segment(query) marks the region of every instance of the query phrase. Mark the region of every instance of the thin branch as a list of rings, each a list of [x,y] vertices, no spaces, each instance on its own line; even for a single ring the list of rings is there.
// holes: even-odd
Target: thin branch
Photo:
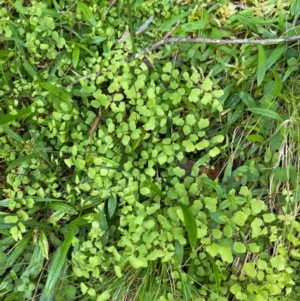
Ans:
[[[147,47],[135,54],[135,56],[131,56],[127,57],[126,61],[130,61],[134,58],[137,58],[144,54],[151,52],[151,51],[167,44],[176,43],[197,43],[216,44],[220,45],[229,44],[240,44],[263,45],[268,45],[273,44],[286,43],[295,41],[300,40],[300,35],[290,37],[269,39],[254,40],[252,39],[232,39],[234,40],[226,39],[221,39],[199,38],[178,38],[180,37],[167,38],[171,32],[175,30],[179,23],[177,23],[173,29],[168,33],[167,32],[166,38],[164,38]],[[92,75],[99,76],[102,74],[102,70],[100,72],[87,75],[82,77],[78,79],[73,82],[69,82],[63,86],[72,86],[80,82],[80,80],[87,79],[91,77]]]
[[[89,79],[93,76],[98,77],[103,73],[103,71],[99,71],[99,72],[89,74],[85,76],[80,77],[77,79],[71,82],[64,83],[63,86],[65,87],[77,85],[77,84],[81,82],[80,81],[85,79]]]
[[[155,43],[147,47],[140,51],[141,52],[136,53],[135,58],[137,58],[142,55],[150,52],[155,49],[167,44],[174,43],[196,43],[217,44],[221,45],[228,44],[252,44],[252,45],[256,44],[263,45],[276,44],[295,41],[300,39],[300,35],[289,37],[284,38],[264,39],[259,40],[245,39],[236,39],[232,40],[226,39],[221,39],[199,38],[182,38],[176,37],[164,39],[162,39]]]

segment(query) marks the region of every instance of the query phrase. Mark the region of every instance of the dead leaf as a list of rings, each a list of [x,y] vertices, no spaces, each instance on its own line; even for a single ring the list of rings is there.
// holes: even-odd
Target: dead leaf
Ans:
[[[218,169],[214,169],[208,168],[202,165],[203,166],[199,166],[199,171],[198,175],[204,174],[208,175],[206,176],[212,180],[215,180],[218,176],[219,175],[219,171]],[[188,159],[187,158],[186,163],[183,163],[179,164],[180,167],[185,170],[186,176],[191,176],[192,170],[195,163],[194,161]]]
[[[126,42],[126,39],[129,38],[130,38],[130,32],[127,30],[125,31],[124,32],[119,40],[117,40],[118,43],[122,43]]]

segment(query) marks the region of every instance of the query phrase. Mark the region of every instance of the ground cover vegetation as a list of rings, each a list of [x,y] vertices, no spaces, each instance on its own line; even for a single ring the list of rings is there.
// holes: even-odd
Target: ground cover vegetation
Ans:
[[[263,40],[299,35],[300,1],[206,1],[136,0],[118,1],[74,0],[16,1],[2,0],[0,11],[0,102],[0,300],[82,300],[161,300],[207,301],[238,300],[299,300],[299,162],[299,46],[298,41],[254,45],[250,43],[234,44],[237,39]],[[163,43],[151,51],[140,52],[159,40],[173,37],[224,39],[233,40],[228,44],[181,42]]]

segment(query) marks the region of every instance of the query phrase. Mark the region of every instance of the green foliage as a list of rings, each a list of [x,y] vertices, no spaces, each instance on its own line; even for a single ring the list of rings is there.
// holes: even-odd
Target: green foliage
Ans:
[[[3,2],[0,12],[1,23],[0,132],[0,295],[3,300],[162,300],[298,300],[300,293],[297,287],[299,260],[299,183],[298,50],[295,45],[257,45],[169,44],[137,60],[133,59],[135,53],[166,36],[225,38],[272,38],[276,36],[298,34],[297,20],[300,6],[286,1],[275,6],[271,3],[252,2],[244,5],[224,1],[216,4],[187,1],[101,1],[70,1]]]

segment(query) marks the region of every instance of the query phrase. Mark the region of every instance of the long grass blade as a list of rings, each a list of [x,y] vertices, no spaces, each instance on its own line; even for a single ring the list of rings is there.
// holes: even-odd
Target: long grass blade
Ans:
[[[187,231],[188,237],[189,242],[191,247],[194,249],[196,245],[197,239],[197,226],[196,221],[190,209],[186,206],[182,204],[180,204],[180,206],[182,210],[184,218],[185,226]]]
[[[283,122],[283,118],[276,112],[273,111],[269,109],[259,108],[252,108],[247,110],[249,111],[256,114],[262,115],[269,118],[277,120],[281,122]]]
[[[82,12],[85,18],[93,27],[97,27],[97,22],[95,17],[90,10],[88,6],[84,3],[80,1],[78,1],[77,4],[78,9]]]
[[[52,301],[52,294],[59,279],[60,274],[66,259],[76,228],[83,225],[87,224],[95,220],[99,220],[101,214],[94,213],[96,214],[88,214],[84,216],[79,217],[70,223],[70,228],[68,233],[66,236],[64,241],[58,249],[52,260],[46,283],[41,296],[40,301]]]
[[[0,116],[0,125],[5,125],[15,120],[20,119],[20,118],[29,116],[31,114],[31,110],[30,107],[28,108],[22,109],[18,111],[17,110],[17,114],[7,114]]]
[[[6,131],[6,134],[16,141],[20,143],[22,143],[24,141],[23,138],[13,131],[7,127],[3,125],[0,125],[0,129],[2,129],[5,133]]]
[[[13,169],[17,167],[23,163],[28,161],[39,156],[38,154],[34,153],[35,154],[31,154],[29,155],[23,156],[19,158],[14,161],[7,167],[6,172],[8,172]]]

